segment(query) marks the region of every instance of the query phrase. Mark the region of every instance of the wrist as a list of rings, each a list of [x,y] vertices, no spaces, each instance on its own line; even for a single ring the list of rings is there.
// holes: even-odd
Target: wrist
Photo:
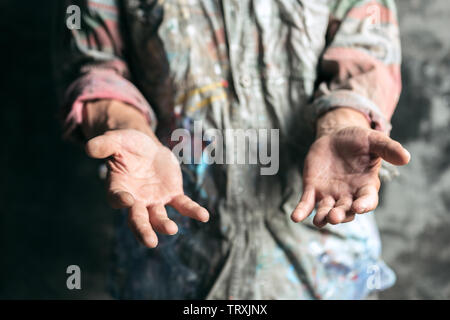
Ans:
[[[120,101],[112,100],[98,100],[85,103],[83,110],[83,120],[81,126],[82,131],[86,138],[90,139],[111,130],[126,129],[134,129],[142,132],[148,135],[153,135],[153,133],[147,119],[143,113],[134,107]]]
[[[344,107],[340,107],[331,110],[326,113],[318,118],[316,125],[316,137],[319,138],[326,135],[332,134],[338,131],[347,127],[359,127],[371,129],[370,122],[366,115],[359,111],[352,108]]]

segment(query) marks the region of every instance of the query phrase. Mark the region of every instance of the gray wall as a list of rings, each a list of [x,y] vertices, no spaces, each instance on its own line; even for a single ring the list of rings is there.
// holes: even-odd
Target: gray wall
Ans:
[[[398,281],[396,286],[382,294],[382,298],[416,299],[450,299],[450,293],[450,104],[450,37],[448,31],[450,27],[450,2],[446,0],[399,0],[398,3],[403,46],[403,93],[393,121],[392,135],[400,140],[411,151],[412,159],[408,166],[400,168],[401,177],[383,187],[382,204],[376,215],[381,232],[384,249],[383,254],[386,260],[397,271]]]
[[[98,195],[103,194],[102,183],[97,177],[97,163],[86,158],[79,148],[61,141],[50,71],[50,1],[30,1],[25,4],[12,0],[3,0],[0,4],[0,30],[10,30],[2,36],[2,74],[2,85],[0,89],[0,132],[3,143],[0,160],[1,175],[0,180],[0,298],[108,298],[105,289],[114,213]],[[401,177],[383,187],[381,208],[376,214],[381,230],[385,258],[398,274],[398,282],[396,286],[382,294],[380,298],[430,298],[450,298],[450,162],[450,39],[448,35],[450,11],[450,2],[446,0],[398,0],[404,52],[403,77],[404,89],[399,106],[393,120],[394,129],[392,135],[406,145],[412,153],[411,165],[400,169]],[[66,267],[71,264],[78,264],[83,271],[82,291],[68,291],[65,286]]]

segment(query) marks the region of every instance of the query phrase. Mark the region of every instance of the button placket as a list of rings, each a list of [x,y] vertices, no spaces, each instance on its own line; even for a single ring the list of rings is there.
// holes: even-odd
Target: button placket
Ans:
[[[248,74],[241,74],[239,78],[239,82],[242,87],[244,88],[248,88],[250,87],[252,83],[251,78]]]

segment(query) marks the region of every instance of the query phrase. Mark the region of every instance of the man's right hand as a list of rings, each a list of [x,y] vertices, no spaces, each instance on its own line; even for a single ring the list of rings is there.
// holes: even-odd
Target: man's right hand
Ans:
[[[137,238],[146,246],[152,248],[156,247],[158,240],[155,232],[172,235],[176,233],[178,229],[175,223],[169,219],[164,206],[169,205],[185,216],[204,222],[208,221],[209,217],[208,211],[185,195],[183,191],[181,170],[178,161],[171,151],[160,143],[151,131],[138,129],[141,124],[136,124],[144,118],[141,114],[134,122],[131,117],[129,125],[132,129],[126,129],[126,121],[121,117],[122,128],[115,130],[108,130],[89,140],[86,145],[86,151],[89,156],[98,159],[107,159],[108,172],[107,185],[107,197],[110,204],[115,208],[129,208],[129,223]],[[134,108],[123,103],[122,108]],[[110,118],[114,113],[108,112]],[[116,121],[108,121],[113,124]]]

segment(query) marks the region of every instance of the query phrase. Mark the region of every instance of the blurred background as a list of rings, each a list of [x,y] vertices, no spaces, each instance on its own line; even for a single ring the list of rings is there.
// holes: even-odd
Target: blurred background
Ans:
[[[102,183],[98,177],[98,163],[87,158],[80,148],[62,141],[52,80],[50,43],[52,17],[51,12],[52,1],[26,1],[0,0],[0,19],[1,43],[0,130],[2,141],[0,169],[0,299],[94,298],[109,299],[106,287],[108,264],[111,246],[114,211],[108,208],[103,197]],[[382,203],[376,214],[383,242],[383,255],[387,263],[396,271],[398,278],[397,285],[379,295],[381,299],[450,299],[450,39],[448,32],[450,25],[450,2],[446,0],[397,0],[403,44],[403,93],[393,120],[392,136],[406,146],[413,155],[410,165],[400,168],[401,177],[382,187]],[[69,291],[66,287],[66,267],[72,264],[80,265],[82,272],[82,290]]]

